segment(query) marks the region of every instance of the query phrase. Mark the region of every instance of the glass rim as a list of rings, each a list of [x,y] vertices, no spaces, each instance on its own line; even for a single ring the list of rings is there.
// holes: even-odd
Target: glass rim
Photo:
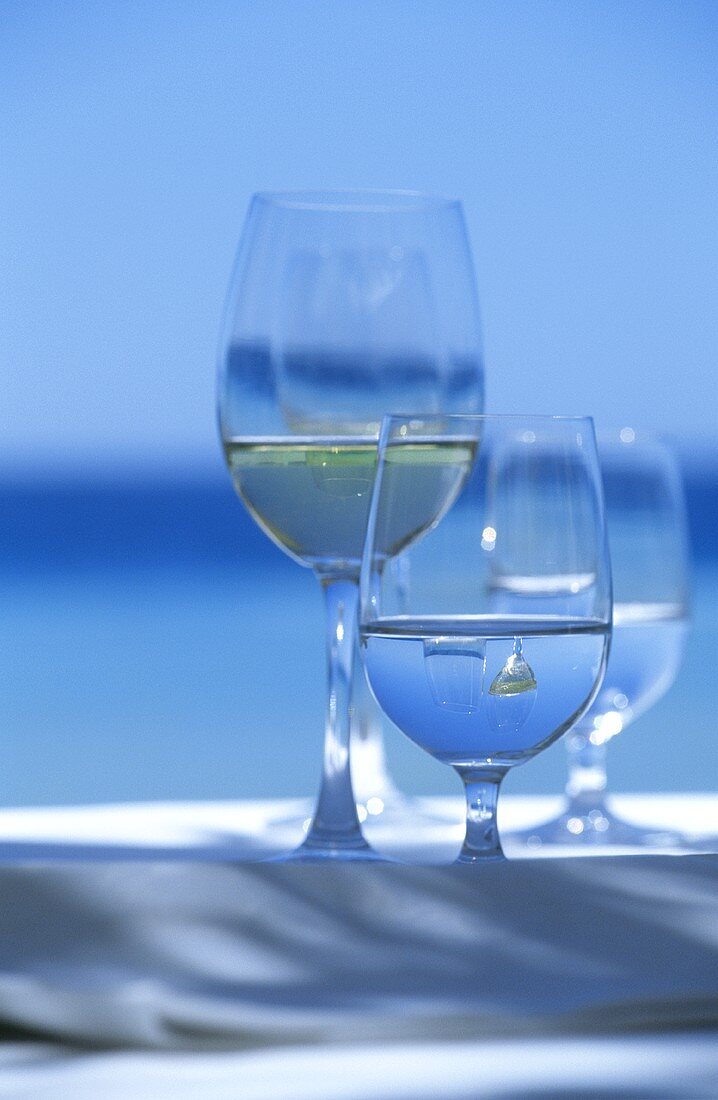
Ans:
[[[252,201],[287,209],[329,213],[393,213],[426,212],[434,210],[461,209],[461,200],[453,197],[408,189],[356,189],[310,190],[258,191],[252,197]]]
[[[486,413],[448,414],[438,413],[412,413],[386,414],[382,419],[382,426],[396,422],[414,421],[418,423],[437,421],[452,423],[466,422],[471,423],[490,421],[526,423],[532,421],[543,424],[560,422],[589,424],[595,428],[593,416],[585,414],[542,414]]]

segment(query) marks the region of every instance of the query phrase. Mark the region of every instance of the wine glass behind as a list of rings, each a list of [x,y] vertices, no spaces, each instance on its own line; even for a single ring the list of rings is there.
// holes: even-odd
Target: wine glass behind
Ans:
[[[680,829],[636,824],[621,819],[612,808],[606,792],[606,761],[609,742],[649,709],[669,690],[681,664],[689,625],[688,596],[688,539],[682,484],[677,462],[669,446],[648,434],[627,427],[600,433],[598,439],[613,578],[613,635],[606,676],[593,705],[565,737],[569,768],[564,805],[558,816],[514,835],[511,841],[535,849],[559,845],[581,849],[669,849],[693,847],[691,839],[682,837]]]

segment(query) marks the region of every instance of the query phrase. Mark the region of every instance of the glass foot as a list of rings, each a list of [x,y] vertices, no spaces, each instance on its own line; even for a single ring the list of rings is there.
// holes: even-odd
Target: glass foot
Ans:
[[[263,862],[300,863],[331,863],[346,862],[396,862],[380,854],[365,842],[360,846],[340,845],[313,846],[305,842],[297,848],[290,852],[272,856]]]
[[[687,836],[675,830],[665,829],[632,823],[616,815],[606,804],[583,806],[575,804],[570,805],[557,817],[529,828],[503,835],[507,847],[524,848],[537,853],[546,848],[570,848],[575,850],[600,849],[633,849],[659,851],[695,850],[695,846]]]
[[[459,795],[455,798],[405,795],[395,789],[384,789],[357,802],[357,813],[364,835],[358,847],[341,843],[334,845],[324,842],[317,848],[305,843],[312,823],[313,803],[309,800],[291,800],[273,805],[253,834],[254,853],[251,858],[265,862],[320,862],[350,860],[397,863],[451,864],[465,834],[464,801]]]
[[[474,855],[466,853],[460,853],[454,861],[454,865],[470,865],[479,866],[491,863],[491,864],[507,862],[507,857],[503,854],[487,855]]]

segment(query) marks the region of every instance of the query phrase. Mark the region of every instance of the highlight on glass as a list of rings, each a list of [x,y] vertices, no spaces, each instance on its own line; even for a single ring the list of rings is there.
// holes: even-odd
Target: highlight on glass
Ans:
[[[467,813],[466,835],[458,861],[471,863],[503,858],[496,817],[499,788],[507,770],[532,758],[574,724],[591,703],[601,683],[607,657],[611,619],[611,584],[604,518],[602,486],[592,421],[588,418],[521,416],[415,416],[393,416],[384,419],[361,574],[360,639],[368,680],[377,701],[400,730],[439,761],[454,767],[465,785]],[[400,591],[389,579],[388,563],[401,559],[404,582]]]
[[[350,775],[350,696],[354,661],[359,568],[377,459],[377,440],[382,414],[410,405],[427,414],[482,411],[483,375],[477,296],[461,206],[458,202],[410,192],[296,193],[256,194],[247,217],[226,308],[218,384],[219,423],[227,464],[239,497],[259,525],[293,560],[314,570],[326,600],[328,681],[323,776],[319,798],[309,832],[296,858],[371,857],[360,827]],[[364,720],[352,751],[372,774],[362,774],[362,790],[379,795],[386,787],[379,750],[361,754],[362,742],[376,726]]]

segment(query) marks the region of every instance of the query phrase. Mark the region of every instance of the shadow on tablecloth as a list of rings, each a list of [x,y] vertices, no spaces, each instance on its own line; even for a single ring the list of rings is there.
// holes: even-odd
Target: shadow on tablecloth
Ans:
[[[460,1041],[718,1028],[718,857],[646,857],[512,862],[483,868],[192,863],[60,864],[0,868],[0,1022],[7,1034],[95,1047],[135,1047],[167,1051],[248,1050],[300,1044]]]

